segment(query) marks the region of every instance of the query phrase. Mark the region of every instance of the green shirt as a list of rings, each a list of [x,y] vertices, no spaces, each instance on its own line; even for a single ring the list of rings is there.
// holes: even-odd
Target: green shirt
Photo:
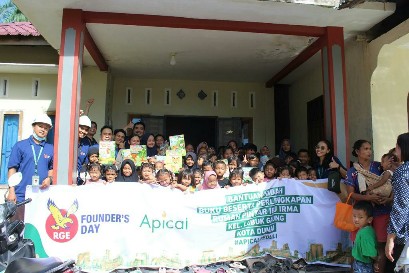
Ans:
[[[355,259],[364,263],[372,263],[373,259],[372,258],[377,256],[377,246],[376,235],[374,230],[371,226],[367,226],[362,228],[358,231],[352,251],[352,255]]]

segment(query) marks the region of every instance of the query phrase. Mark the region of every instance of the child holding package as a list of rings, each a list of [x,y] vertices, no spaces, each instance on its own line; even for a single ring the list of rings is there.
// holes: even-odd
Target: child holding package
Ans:
[[[352,251],[352,256],[354,257],[354,261],[352,267],[354,273],[358,273],[362,272],[373,273],[374,271],[374,262],[377,257],[377,243],[375,231],[371,225],[373,218],[373,207],[371,203],[367,201],[357,201],[353,207],[353,221],[355,226],[359,229],[357,233],[356,237]]]

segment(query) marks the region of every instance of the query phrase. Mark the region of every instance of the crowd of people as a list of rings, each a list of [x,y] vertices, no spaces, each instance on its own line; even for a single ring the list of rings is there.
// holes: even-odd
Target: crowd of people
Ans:
[[[100,141],[115,141],[116,149],[116,163],[111,165],[99,165],[99,152],[98,143],[94,137],[97,132],[97,124],[84,115],[79,117],[78,146],[77,185],[101,183],[135,182],[154,184],[180,190],[187,193],[196,191],[243,186],[249,183],[265,183],[274,179],[294,178],[300,180],[314,180],[328,178],[330,172],[336,171],[344,180],[348,193],[356,203],[354,209],[354,222],[360,229],[356,232],[351,233],[351,240],[356,242],[353,251],[355,272],[361,272],[359,268],[365,267],[374,269],[378,272],[391,272],[392,264],[386,260],[395,262],[409,236],[409,132],[398,136],[396,147],[384,155],[380,162],[372,161],[371,142],[361,139],[354,143],[352,154],[358,161],[348,169],[334,154],[331,142],[327,140],[320,140],[311,154],[306,148],[294,152],[289,139],[283,139],[278,155],[271,155],[268,146],[263,146],[259,151],[255,144],[250,143],[240,146],[233,140],[218,148],[209,147],[204,140],[196,147],[189,143],[185,145],[186,153],[183,166],[176,174],[168,170],[164,162],[157,159],[167,139],[162,135],[146,133],[145,124],[141,121],[130,123],[122,129],[113,130],[111,126],[103,126],[100,130]],[[8,165],[9,176],[18,171],[23,172],[23,180],[19,185],[10,188],[7,198],[12,201],[22,201],[25,197],[25,189],[27,185],[36,185],[45,188],[53,183],[53,146],[45,141],[52,124],[50,119],[46,114],[36,117],[33,123],[33,134],[27,139],[18,142],[13,148]],[[137,167],[132,160],[122,157],[121,149],[126,149],[133,145],[139,144],[147,146],[147,160]],[[244,167],[250,168],[248,181],[244,179]],[[370,242],[369,238],[376,242],[373,247],[361,242]],[[369,183],[372,178],[375,182]],[[387,194],[388,184],[390,190]]]

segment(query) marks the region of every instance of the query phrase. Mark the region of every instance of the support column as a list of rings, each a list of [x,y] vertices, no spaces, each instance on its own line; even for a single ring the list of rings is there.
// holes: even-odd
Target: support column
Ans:
[[[347,102],[346,79],[345,65],[344,44],[343,28],[337,27],[327,27],[327,32],[325,42],[321,52],[322,56],[323,81],[324,99],[324,103],[325,135],[328,140],[331,140],[334,146],[334,153],[346,167],[349,167],[349,162],[350,158],[348,122]]]
[[[54,139],[54,181],[60,185],[76,183],[77,169],[78,131],[79,110],[81,91],[81,82],[82,64],[84,37],[85,24],[82,17],[82,10],[70,10],[64,9],[63,13],[60,50],[56,104],[55,138]]]

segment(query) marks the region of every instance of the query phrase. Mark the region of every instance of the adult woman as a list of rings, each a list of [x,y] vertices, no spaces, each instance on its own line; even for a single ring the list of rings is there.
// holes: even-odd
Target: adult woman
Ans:
[[[146,144],[147,148],[147,156],[150,157],[157,155],[158,151],[156,146],[155,143],[155,136],[153,134],[149,134],[147,140]]]
[[[386,241],[386,228],[390,211],[390,206],[386,205],[391,201],[391,198],[385,198],[375,194],[366,195],[364,190],[359,188],[358,176],[358,172],[353,166],[348,171],[347,176],[344,182],[347,188],[348,194],[352,193],[351,198],[356,201],[364,200],[369,201],[375,204],[374,209],[374,213],[373,226],[375,230],[378,243],[379,261],[378,259],[379,273],[388,272],[384,270],[386,261],[383,249]],[[377,175],[382,173],[380,163],[372,160],[372,154],[371,143],[366,140],[357,140],[353,146],[352,155],[358,159],[357,162],[362,168]],[[356,232],[352,232],[350,235],[352,241],[355,241]]]
[[[295,153],[291,150],[291,144],[290,139],[282,139],[280,148],[278,156],[281,160],[285,160],[287,156],[291,156],[293,159],[297,159],[297,157]]]
[[[387,240],[385,248],[385,253],[387,258],[394,263],[391,268],[392,270],[403,249],[404,244],[408,241],[409,237],[409,133],[405,133],[398,136],[395,151],[398,158],[402,164],[396,169],[392,178],[392,184],[394,196],[393,201],[392,210],[390,214],[390,222],[387,229]]]
[[[316,171],[318,179],[328,178],[328,175],[331,169],[338,169],[342,177],[345,178],[346,176],[347,170],[336,156],[334,155],[332,145],[328,140],[322,140],[318,142],[315,148],[316,155],[313,163],[313,167]]]

